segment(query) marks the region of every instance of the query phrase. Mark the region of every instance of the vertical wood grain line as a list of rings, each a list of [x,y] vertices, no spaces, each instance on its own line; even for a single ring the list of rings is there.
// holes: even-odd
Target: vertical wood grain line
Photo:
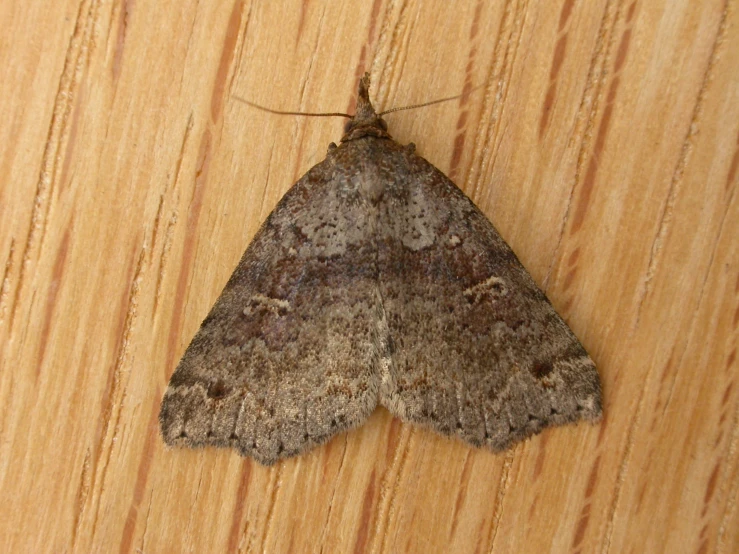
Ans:
[[[161,396],[161,389],[157,388],[156,394],[152,398],[152,403],[146,428],[147,434],[140,458],[132,496],[119,544],[119,554],[131,552],[139,510],[147,484],[155,449],[155,441],[158,437],[157,417],[159,409],[159,400]]]
[[[95,47],[94,34],[99,12],[100,0],[79,3],[80,4],[74,29],[67,48],[62,72],[56,93],[35,192],[32,203],[29,225],[21,256],[19,276],[10,310],[9,329],[13,329],[20,299],[25,286],[35,250],[41,248],[48,220],[51,198],[59,169],[60,155],[69,132],[70,117],[80,85],[80,79],[86,70],[90,60],[91,50]]]
[[[661,212],[647,263],[645,275],[637,301],[636,315],[633,326],[634,331],[639,325],[644,304],[652,289],[651,283],[657,271],[657,267],[661,259],[662,246],[670,232],[674,209],[678,197],[682,190],[683,178],[685,171],[691,162],[695,138],[699,133],[703,122],[702,118],[706,99],[710,92],[717,63],[721,56],[728,29],[729,15],[733,10],[733,1],[725,0],[719,21],[718,27],[691,116],[687,126],[680,153],[670,183],[665,201],[662,206]]]
[[[608,76],[607,68],[612,54],[616,24],[624,0],[607,0],[601,18],[585,84],[575,118],[575,128],[572,140],[580,143],[574,175],[566,207],[559,229],[558,236],[547,271],[542,283],[542,290],[547,291],[550,280],[559,262],[572,212],[574,208],[574,198],[583,178],[584,171],[590,152],[590,145],[603,99],[602,91]]]

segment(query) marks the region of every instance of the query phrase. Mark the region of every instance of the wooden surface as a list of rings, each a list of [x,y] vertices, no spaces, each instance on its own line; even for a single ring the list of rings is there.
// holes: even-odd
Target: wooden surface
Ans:
[[[0,3],[0,273],[0,491],[0,544],[5,552],[739,552],[739,194],[739,14],[735,0],[576,0],[457,3],[408,1],[329,2],[10,0]],[[357,78],[367,69],[373,78],[372,96],[380,109],[438,99],[479,85],[466,99],[386,116],[395,139],[416,142],[419,153],[453,178],[490,217],[593,356],[602,375],[606,417],[602,424],[556,428],[498,456],[400,423],[380,408],[363,427],[303,456],[266,469],[229,451],[165,450],[156,423],[161,396],[176,363],[255,232],[284,192],[340,138],[344,120],[273,116],[234,101],[235,94],[280,110],[351,111]]]

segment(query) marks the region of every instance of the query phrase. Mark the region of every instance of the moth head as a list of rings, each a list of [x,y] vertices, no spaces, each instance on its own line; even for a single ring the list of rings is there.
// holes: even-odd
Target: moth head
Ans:
[[[387,124],[376,112],[369,98],[369,92],[370,78],[369,73],[365,73],[359,83],[357,97],[356,111],[354,117],[347,122],[342,142],[344,142],[368,136],[391,138],[387,131]]]

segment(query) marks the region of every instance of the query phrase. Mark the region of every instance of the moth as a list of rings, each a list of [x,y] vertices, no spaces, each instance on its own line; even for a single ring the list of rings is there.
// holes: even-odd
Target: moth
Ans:
[[[601,417],[601,386],[594,362],[487,218],[455,184],[416,152],[413,143],[403,147],[391,138],[385,121],[375,111],[369,99],[369,74],[359,82],[356,112],[338,145],[330,144],[326,159],[309,170],[283,197],[261,227],[181,359],[164,394],[160,415],[161,433],[167,445],[231,447],[265,465],[302,452],[363,423],[379,404],[404,421],[419,424],[476,446],[501,451],[547,427]]]

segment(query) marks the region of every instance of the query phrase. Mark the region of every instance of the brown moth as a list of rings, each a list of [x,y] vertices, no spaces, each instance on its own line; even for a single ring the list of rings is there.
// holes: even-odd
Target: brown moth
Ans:
[[[601,418],[601,386],[593,361],[487,218],[455,184],[408,146],[395,143],[369,101],[369,74],[359,82],[357,106],[339,146],[331,143],[326,159],[311,169],[286,193],[255,236],[221,294],[185,352],[164,395],[160,416],[161,431],[167,445],[231,447],[265,465],[293,456],[363,423],[379,404],[404,421],[418,424],[498,452],[549,426]]]

